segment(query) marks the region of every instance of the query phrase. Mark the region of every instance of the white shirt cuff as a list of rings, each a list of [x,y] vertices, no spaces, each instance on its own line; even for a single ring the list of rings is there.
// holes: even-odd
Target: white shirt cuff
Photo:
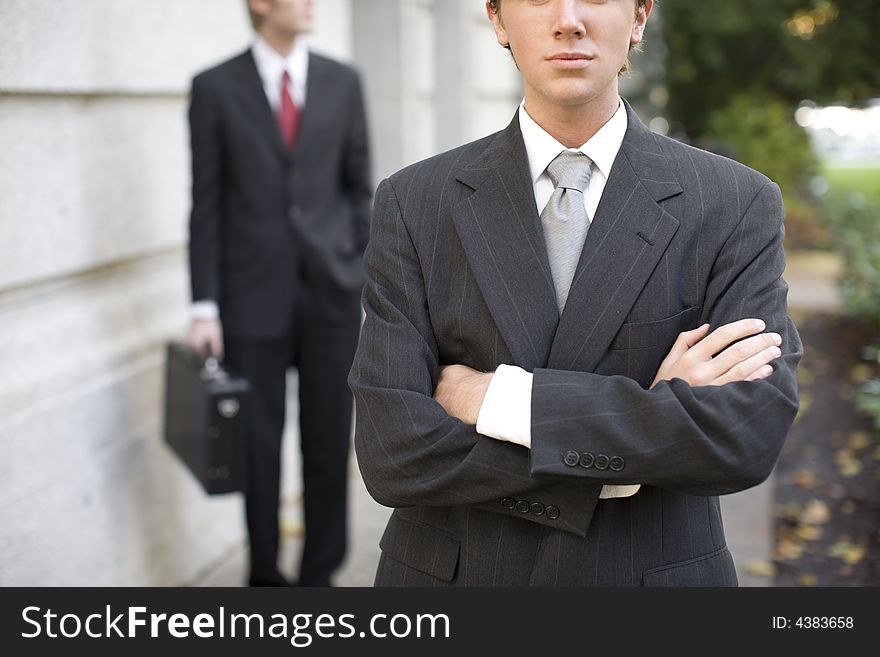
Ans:
[[[533,375],[519,367],[501,364],[496,369],[485,396],[479,413],[476,428],[478,433],[493,438],[518,444],[530,448],[531,442],[531,396]]]
[[[219,318],[219,311],[217,303],[212,300],[204,300],[200,301],[192,302],[190,313],[192,320],[215,320]]]
[[[533,375],[519,367],[502,364],[496,369],[485,396],[479,413],[476,428],[477,432],[488,437],[521,445],[527,448],[531,448],[531,398]],[[641,486],[637,485],[603,485],[599,499],[625,498],[634,495]]]
[[[531,398],[533,375],[519,367],[502,364],[496,369],[488,388],[478,415],[476,428],[477,432],[488,437],[518,444],[528,448],[531,448]],[[599,499],[609,499],[633,496],[641,486],[637,485],[603,485]]]

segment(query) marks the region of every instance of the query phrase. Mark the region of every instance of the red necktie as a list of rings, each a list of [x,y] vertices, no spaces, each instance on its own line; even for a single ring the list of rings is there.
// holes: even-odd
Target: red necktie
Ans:
[[[282,77],[280,110],[278,114],[278,118],[280,130],[285,148],[289,151],[293,149],[296,140],[296,136],[299,120],[299,112],[294,103],[288,90],[290,83],[290,74],[285,70]]]

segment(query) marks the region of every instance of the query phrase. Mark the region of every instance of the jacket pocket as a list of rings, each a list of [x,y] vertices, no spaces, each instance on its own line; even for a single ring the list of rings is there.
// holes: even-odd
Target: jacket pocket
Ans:
[[[644,571],[642,578],[642,587],[715,587],[734,586],[738,585],[736,573],[731,554],[726,546],[707,554],[693,558],[656,567]]]
[[[379,544],[381,550],[389,557],[419,571],[446,582],[450,582],[454,577],[459,558],[460,542],[455,536],[441,529],[423,523],[410,521],[393,513]]]
[[[631,322],[623,324],[609,347],[609,351],[616,350],[626,350],[645,349],[662,346],[668,349],[681,332],[694,328],[693,323],[698,319],[701,306],[693,306],[667,318],[645,322]]]

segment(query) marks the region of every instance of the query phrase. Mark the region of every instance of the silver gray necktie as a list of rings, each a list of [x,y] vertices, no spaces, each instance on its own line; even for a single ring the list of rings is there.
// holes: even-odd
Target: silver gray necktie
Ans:
[[[585,193],[588,187],[591,173],[591,161],[583,152],[563,151],[547,167],[548,174],[556,188],[541,214],[541,218],[560,315],[565,305],[576,267],[579,260],[590,223],[585,207]]]

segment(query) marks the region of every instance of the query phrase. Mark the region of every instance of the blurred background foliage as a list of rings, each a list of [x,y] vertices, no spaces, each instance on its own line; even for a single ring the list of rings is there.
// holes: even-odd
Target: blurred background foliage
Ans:
[[[878,64],[877,28],[880,21],[880,4],[875,0],[739,0],[732,2],[721,0],[661,0],[667,58],[667,83],[672,128],[694,137],[706,134],[716,111],[727,111],[734,98],[744,95],[759,99],[773,99],[793,110],[804,98],[819,103],[856,103],[875,98],[880,87],[880,68]]]

